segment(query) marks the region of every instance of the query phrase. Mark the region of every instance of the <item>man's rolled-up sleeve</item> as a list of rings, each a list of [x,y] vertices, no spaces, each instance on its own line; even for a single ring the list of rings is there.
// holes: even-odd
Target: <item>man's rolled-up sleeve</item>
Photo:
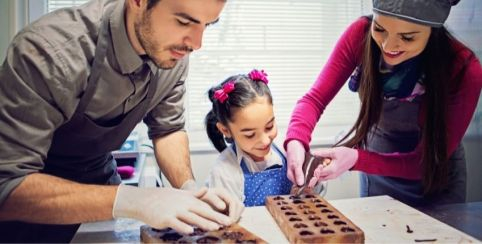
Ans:
[[[56,53],[45,39],[33,33],[22,33],[14,39],[8,50],[6,58],[0,69],[0,205],[5,200],[13,189],[29,174],[37,172],[43,168],[43,161],[46,157],[55,128],[64,122],[66,116],[57,99],[67,94],[55,90],[63,83],[58,79],[63,73],[62,68],[56,65],[59,61]]]
[[[144,119],[144,121],[148,127],[148,135],[150,139],[164,136],[177,131],[184,130],[185,122],[185,109],[184,105],[186,92],[185,81],[187,77],[188,66],[186,61],[185,61],[179,65],[178,70],[179,74],[174,82],[172,87],[162,99],[147,115]],[[173,72],[177,72],[174,69]]]

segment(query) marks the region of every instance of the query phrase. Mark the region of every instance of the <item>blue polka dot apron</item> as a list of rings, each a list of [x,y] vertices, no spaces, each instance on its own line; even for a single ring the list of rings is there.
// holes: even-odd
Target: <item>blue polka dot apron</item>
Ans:
[[[246,207],[255,206],[261,206],[265,204],[265,197],[272,195],[282,195],[289,194],[292,184],[287,177],[287,163],[286,158],[278,148],[273,144],[272,148],[273,152],[278,154],[282,160],[282,167],[274,168],[269,168],[263,171],[253,173],[249,171],[245,162],[244,161],[244,157],[241,161],[240,165],[242,169],[244,177],[244,192],[245,198],[244,203]],[[236,153],[235,145],[233,143],[233,151]]]
[[[394,177],[390,177],[367,174],[362,172],[360,176],[360,193],[362,197],[367,196],[388,195],[409,205],[414,206],[420,206],[430,204],[440,204],[465,202],[466,188],[466,166],[464,149],[461,143],[449,158],[451,165],[448,188],[439,194],[431,196],[424,196],[422,182],[419,180],[410,180]],[[368,151],[383,153],[391,153],[395,152],[404,153],[410,152],[414,150],[418,144],[421,136],[421,131],[418,124],[419,109],[421,101],[421,96],[417,96],[413,101],[408,101],[396,99],[392,100],[384,100],[382,108],[382,113],[377,129],[372,129],[368,137],[367,146]],[[372,162],[374,165],[378,162]]]

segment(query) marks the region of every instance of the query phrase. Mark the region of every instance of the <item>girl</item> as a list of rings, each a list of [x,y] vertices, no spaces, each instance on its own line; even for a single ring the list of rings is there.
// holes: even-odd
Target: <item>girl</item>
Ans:
[[[465,202],[466,184],[466,173],[464,152],[461,141],[475,110],[482,86],[482,70],[479,62],[471,50],[450,35],[443,25],[448,16],[451,6],[459,2],[452,0],[373,0],[374,17],[362,17],[352,24],[339,40],[329,60],[312,88],[298,103],[293,113],[285,143],[289,165],[288,177],[299,184],[304,179],[300,172],[302,161],[301,156],[308,147],[313,128],[324,109],[350,76],[349,89],[358,91],[361,102],[360,114],[350,133],[333,148],[320,150],[313,154],[332,158],[331,164],[324,168],[319,166],[310,182],[310,186],[318,181],[332,179],[351,169],[361,171],[361,196],[372,196],[386,194],[411,205]]]
[[[286,176],[286,158],[274,144],[273,141],[277,135],[277,129],[273,109],[272,97],[269,89],[267,75],[263,71],[253,70],[247,75],[233,75],[207,92],[212,103],[212,109],[206,116],[205,121],[207,133],[214,146],[221,153],[214,167],[211,171],[207,181],[208,187],[222,187],[235,194],[247,206],[253,206],[264,205],[266,196],[271,195],[289,194],[292,184]],[[230,146],[226,145],[226,141],[230,142]]]

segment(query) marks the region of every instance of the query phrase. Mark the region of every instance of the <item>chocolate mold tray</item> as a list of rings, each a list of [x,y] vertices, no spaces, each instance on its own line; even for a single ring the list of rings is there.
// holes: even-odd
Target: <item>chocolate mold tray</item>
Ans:
[[[290,243],[322,243],[327,242],[364,243],[364,235],[363,231],[320,196],[307,194],[298,196],[286,195],[270,196],[266,198],[266,207],[271,214]]]
[[[170,228],[162,229],[156,229],[146,225],[140,226],[141,238],[142,243],[240,243],[249,244],[268,243],[237,224],[234,224],[228,227],[224,227],[216,231],[204,231],[198,228],[195,228],[193,233],[188,235],[183,235]]]

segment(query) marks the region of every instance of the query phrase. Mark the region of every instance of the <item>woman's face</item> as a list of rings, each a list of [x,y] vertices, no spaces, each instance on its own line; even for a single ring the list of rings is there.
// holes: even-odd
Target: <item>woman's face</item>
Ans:
[[[234,112],[231,119],[227,127],[219,123],[217,125],[219,130],[227,137],[232,137],[237,145],[252,158],[256,161],[263,161],[267,155],[269,155],[273,141],[277,135],[277,129],[273,110],[273,106],[269,101],[267,97],[258,97],[256,100],[247,106]]]
[[[371,26],[371,35],[379,47],[381,51],[383,59],[388,65],[396,65],[401,63],[420,54],[425,49],[431,33],[431,27],[406,21],[393,17],[378,14],[374,14],[374,19]]]

